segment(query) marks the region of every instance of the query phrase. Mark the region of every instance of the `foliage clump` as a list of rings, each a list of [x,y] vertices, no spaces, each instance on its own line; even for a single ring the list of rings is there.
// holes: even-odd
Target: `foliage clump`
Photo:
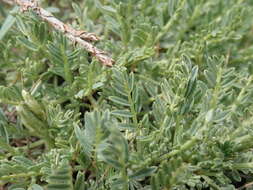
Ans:
[[[54,1],[45,0],[40,4],[63,21],[78,29],[96,33],[102,39],[95,45],[108,52],[115,61],[115,65],[111,68],[103,66],[77,44],[72,44],[63,34],[56,31],[50,25],[39,18],[33,11],[21,12],[15,7],[11,10],[0,1],[0,176],[0,186],[12,190],[28,189],[73,190],[93,189],[97,190],[112,189],[132,190],[189,189],[235,189],[253,182],[253,98],[253,45],[252,28],[253,4],[251,0],[110,0],[81,0],[74,3],[66,0]]]

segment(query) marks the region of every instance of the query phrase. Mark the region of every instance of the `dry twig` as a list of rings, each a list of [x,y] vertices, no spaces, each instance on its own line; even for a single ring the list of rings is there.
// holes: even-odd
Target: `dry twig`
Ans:
[[[238,190],[242,190],[250,187],[253,186],[253,182],[249,182],[251,183],[248,183],[236,189]]]
[[[13,1],[11,0],[1,0],[5,3],[11,5],[13,5]]]
[[[114,60],[108,56],[105,52],[97,48],[90,42],[94,41],[98,41],[100,39],[93,33],[89,33],[85,31],[80,30],[76,30],[73,28],[65,24],[56,18],[49,12],[39,6],[36,0],[1,0],[4,2],[10,4],[16,4],[20,6],[22,11],[32,10],[33,11],[41,18],[45,21],[52,25],[55,29],[65,34],[67,38],[68,38],[75,43],[77,43],[84,47],[85,49],[95,57],[103,64],[107,66],[111,66],[114,64]]]

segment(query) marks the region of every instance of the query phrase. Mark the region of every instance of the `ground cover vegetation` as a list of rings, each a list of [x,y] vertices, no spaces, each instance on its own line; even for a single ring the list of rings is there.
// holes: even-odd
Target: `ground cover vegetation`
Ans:
[[[22,12],[15,3],[7,5],[8,0],[1,0],[0,6],[0,189],[23,190],[46,190],[104,190],[108,189],[123,190],[219,189],[226,190],[250,188],[253,180],[253,98],[253,44],[253,1],[249,0],[82,0],[78,1],[58,0],[40,0],[39,5],[73,28],[94,33],[101,39],[96,42],[88,42],[107,53],[116,63],[111,67],[104,65],[94,54],[85,50],[80,44],[71,42],[64,33],[58,31],[30,8]]]

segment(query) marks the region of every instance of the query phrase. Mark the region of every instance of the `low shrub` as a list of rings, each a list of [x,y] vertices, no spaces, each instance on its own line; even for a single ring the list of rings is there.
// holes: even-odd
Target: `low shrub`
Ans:
[[[136,189],[140,190],[199,189],[243,189],[251,186],[253,179],[253,98],[253,45],[252,25],[253,5],[251,0],[107,0],[53,1],[45,0],[39,5],[70,26],[81,31],[93,32],[101,39],[97,42],[81,39],[104,52],[115,61],[111,68],[103,65],[95,53],[86,49],[77,42],[73,44],[67,33],[59,32],[33,9],[29,6],[20,11],[14,1],[4,0],[0,2],[0,155],[0,185],[2,189],[19,190],[23,189],[38,190],[81,190],[85,189],[96,190],[112,189],[119,190]],[[13,7],[3,3],[8,1],[13,2]]]

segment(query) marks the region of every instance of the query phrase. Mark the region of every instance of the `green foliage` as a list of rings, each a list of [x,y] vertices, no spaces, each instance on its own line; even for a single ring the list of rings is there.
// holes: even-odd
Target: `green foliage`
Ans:
[[[56,31],[31,11],[21,12],[0,3],[0,166],[0,187],[12,190],[55,190],[59,189],[78,190],[101,190],[110,189],[114,190],[207,189],[235,189],[253,181],[253,127],[253,86],[252,27],[253,5],[251,0],[110,0],[82,0],[74,2],[65,0],[53,1],[44,0],[41,6],[54,13],[56,17],[78,29],[96,33],[102,39],[95,45],[109,53],[117,63],[111,68],[104,67],[91,55],[76,44],[71,44],[64,35]]]
[[[67,161],[65,160],[64,160],[55,168],[50,169],[52,170],[51,173],[48,178],[48,182],[47,189],[50,190],[61,189],[65,190],[69,190],[73,189],[72,180],[71,170],[69,165]]]

